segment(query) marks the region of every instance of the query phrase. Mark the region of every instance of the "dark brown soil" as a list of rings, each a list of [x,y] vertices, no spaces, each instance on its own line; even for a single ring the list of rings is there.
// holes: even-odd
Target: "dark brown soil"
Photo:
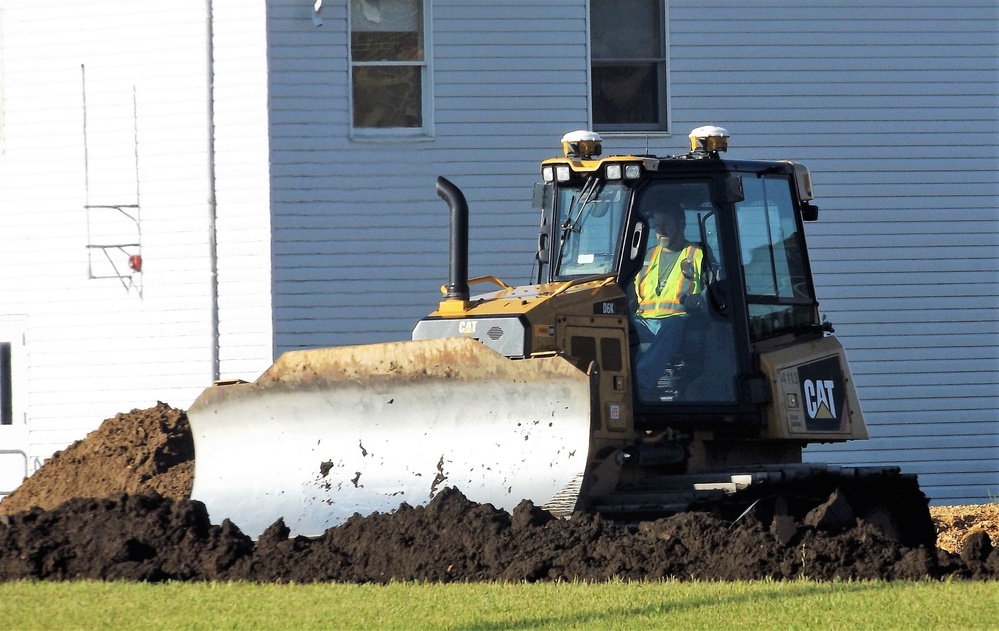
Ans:
[[[392,513],[353,518],[315,538],[293,537],[279,520],[254,543],[232,523],[210,524],[203,504],[190,500],[193,447],[185,414],[164,404],[110,418],[96,431],[51,459],[12,495],[0,502],[0,579],[203,580],[386,582],[393,580],[456,581],[533,581],[679,578],[713,580],[813,578],[908,580],[954,578],[999,579],[999,556],[985,530],[976,530],[962,541],[961,554],[923,547],[908,548],[897,542],[890,529],[874,519],[837,522],[815,514],[806,519],[749,515],[732,524],[703,513],[687,513],[631,527],[582,513],[564,521],[524,501],[510,513],[471,502],[453,488],[441,492],[426,508],[402,506]],[[824,511],[839,512],[850,498],[834,493]]]

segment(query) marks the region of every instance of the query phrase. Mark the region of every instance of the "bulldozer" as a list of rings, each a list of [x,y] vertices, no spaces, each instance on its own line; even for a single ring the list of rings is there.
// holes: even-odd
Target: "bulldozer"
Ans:
[[[803,227],[818,218],[809,170],[798,162],[725,159],[730,134],[721,127],[705,126],[690,132],[690,152],[670,156],[602,155],[603,138],[587,130],[564,135],[561,155],[543,161],[533,197],[541,216],[532,283],[515,287],[493,276],[468,279],[468,205],[461,189],[441,176],[435,188],[450,210],[448,277],[437,309],[416,323],[409,341],[284,352],[255,382],[219,382],[206,389],[187,411],[196,446],[193,499],[203,501],[212,519],[229,519],[254,538],[280,518],[294,535],[316,536],[354,516],[425,504],[449,486],[474,501],[510,510],[525,499],[562,517],[588,511],[630,523],[692,510],[708,510],[734,520],[751,511],[773,514],[812,510],[840,490],[860,516],[881,521],[905,544],[932,546],[936,534],[916,478],[892,466],[858,467],[802,462],[805,445],[867,439],[868,433],[845,351],[819,312]],[[641,337],[636,295],[665,239],[655,221],[666,208],[679,218],[688,257],[677,255],[688,293],[673,307],[669,355],[645,362],[664,347]]]

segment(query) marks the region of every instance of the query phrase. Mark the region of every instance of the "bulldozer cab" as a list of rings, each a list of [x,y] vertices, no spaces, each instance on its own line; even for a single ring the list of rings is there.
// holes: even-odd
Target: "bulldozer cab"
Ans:
[[[716,151],[695,149],[690,154],[668,158],[632,156],[597,159],[594,154],[568,153],[566,161],[550,160],[543,167],[545,185],[538,282],[580,281],[591,275],[611,275],[625,295],[636,427],[654,428],[666,417],[673,428],[681,417],[700,427],[713,422],[761,426],[767,422],[761,408],[769,393],[759,365],[759,352],[807,337],[823,336],[804,243],[802,219],[814,217],[806,171],[790,162],[723,161]],[[650,282],[649,271],[654,269],[664,283],[666,266],[679,266],[686,277],[678,301],[659,322],[639,317],[639,287]],[[673,244],[672,260],[654,216],[665,211],[682,212],[683,236]],[[668,327],[672,341],[663,345],[661,337]],[[664,256],[660,269],[652,261]]]

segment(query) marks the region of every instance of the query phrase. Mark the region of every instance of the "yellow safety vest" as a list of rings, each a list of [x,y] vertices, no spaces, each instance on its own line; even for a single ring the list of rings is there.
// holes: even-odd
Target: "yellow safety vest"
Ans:
[[[642,317],[650,319],[664,318],[682,314],[686,312],[681,302],[683,296],[697,294],[701,288],[700,272],[703,255],[702,249],[690,243],[676,258],[666,276],[665,281],[660,288],[660,263],[663,246],[657,244],[642,270],[635,278],[635,289],[639,304],[637,314]]]

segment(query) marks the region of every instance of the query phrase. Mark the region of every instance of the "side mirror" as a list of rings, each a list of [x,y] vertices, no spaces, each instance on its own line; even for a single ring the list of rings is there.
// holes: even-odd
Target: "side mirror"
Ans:
[[[544,232],[539,234],[538,242],[538,246],[536,254],[536,259],[540,262],[548,262],[548,234]]]
[[[723,201],[729,203],[737,203],[745,200],[745,195],[743,187],[743,181],[741,176],[730,176],[725,181],[725,188],[724,192],[725,198]]]

